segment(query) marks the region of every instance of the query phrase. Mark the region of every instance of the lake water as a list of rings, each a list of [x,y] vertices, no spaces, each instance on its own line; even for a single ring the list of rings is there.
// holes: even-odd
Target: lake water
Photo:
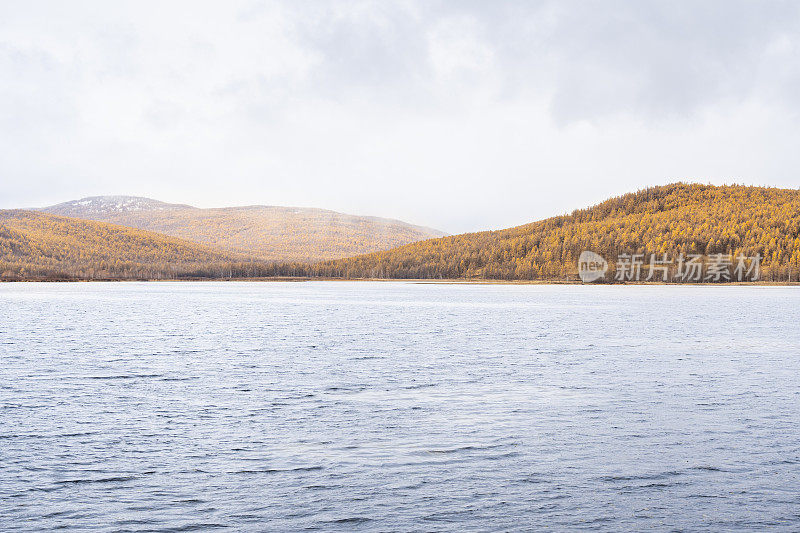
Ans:
[[[0,284],[0,529],[40,531],[62,527],[106,531],[186,531],[228,527],[237,531],[455,531],[578,530],[799,531],[800,520],[800,290],[787,287],[528,286],[337,282],[279,283],[184,283]]]

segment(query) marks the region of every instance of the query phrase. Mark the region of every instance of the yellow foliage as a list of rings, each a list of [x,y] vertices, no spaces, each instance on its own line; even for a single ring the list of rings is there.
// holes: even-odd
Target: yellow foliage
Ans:
[[[791,274],[796,281],[800,267],[800,190],[738,186],[717,186],[678,183],[643,190],[608,200],[596,206],[510,229],[464,234],[410,244],[389,251],[315,265],[311,274],[348,277],[525,279],[560,279],[577,277],[577,258],[583,250],[596,251],[611,262],[622,253],[665,254],[675,257],[682,253],[761,255],[764,259],[764,279],[787,279]]]
[[[175,238],[131,228],[22,210],[2,210],[0,214],[0,277],[8,279],[21,278],[72,278],[89,279],[122,278],[153,278],[195,276],[211,273],[221,277],[230,272],[230,263],[242,259],[212,250],[207,247]]]
[[[262,206],[204,209],[183,205],[167,204],[141,198],[149,208],[129,211],[82,209],[80,203],[73,202],[45,208],[50,213],[117,224],[159,233],[207,245],[231,252],[248,254],[264,260],[313,261],[346,257],[387,249],[428,238],[443,236],[443,232],[388,219],[350,215],[319,209]]]
[[[311,258],[330,253],[338,245],[346,253],[363,245],[344,237],[344,233],[326,237],[329,248],[316,249],[319,235],[298,236],[301,253],[250,236],[258,234],[257,224],[241,228],[240,238],[232,231],[242,218],[221,216],[218,225],[208,226],[208,219],[192,231],[195,238],[227,243],[227,251],[129,227],[23,211],[0,211],[0,277],[7,278],[212,278],[290,276],[361,278],[492,279],[576,279],[578,258],[583,249],[599,253],[611,262],[622,253],[660,254],[676,258],[681,254],[725,254],[763,257],[762,280],[797,280],[800,273],[800,190],[736,186],[713,186],[681,183],[647,189],[612,199],[590,208],[509,229],[466,234],[416,242],[386,251],[342,259],[319,262],[267,262],[277,255]],[[167,214],[151,218],[161,224],[167,224]],[[193,226],[184,220],[176,223],[188,232]],[[301,228],[293,226],[292,233],[302,233]],[[259,252],[242,255],[244,249]],[[218,237],[209,227],[218,227]]]

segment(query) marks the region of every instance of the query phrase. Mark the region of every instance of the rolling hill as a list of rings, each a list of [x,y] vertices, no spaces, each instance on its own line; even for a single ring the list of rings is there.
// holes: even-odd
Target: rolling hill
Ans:
[[[618,254],[666,254],[675,261],[682,254],[704,254],[759,255],[763,257],[763,280],[797,280],[800,272],[800,190],[738,186],[718,186],[678,183],[647,189],[613,198],[590,208],[509,229],[464,234],[405,245],[388,251],[319,264],[308,268],[308,273],[314,275],[356,278],[391,278],[536,280],[577,279],[577,260],[583,250],[595,251],[608,259],[613,273]]]
[[[86,198],[39,209],[47,213],[83,219],[99,221],[160,233],[235,253],[244,253],[264,260],[313,261],[346,257],[388,249],[408,243],[446,235],[440,231],[389,219],[349,215],[321,209],[266,206],[255,206],[203,209],[181,204],[169,204],[146,198],[125,196],[103,196]]]
[[[0,210],[0,279],[140,279],[192,277],[222,277],[230,274],[232,266],[242,259],[230,254],[224,254],[204,246],[179,239],[127,227],[92,221],[88,221],[23,210]]]
[[[96,279],[101,278],[210,278],[287,276],[302,277],[426,279],[577,280],[577,260],[584,249],[599,253],[609,261],[612,274],[619,254],[666,255],[673,259],[694,254],[703,256],[703,263],[714,254],[761,256],[762,280],[797,281],[800,273],[800,190],[737,186],[716,186],[679,183],[642,190],[608,200],[595,206],[513,228],[450,236],[402,245],[394,249],[347,258],[314,262],[264,261],[233,246],[225,250],[131,227],[28,211],[0,211],[0,277],[15,279],[58,278]],[[85,213],[124,219],[127,213],[158,221],[174,220],[185,232],[193,216],[175,216],[172,212],[184,213],[195,208],[126,197],[115,199],[109,208],[92,201],[64,213]],[[237,216],[221,216],[220,225],[229,232]],[[210,217],[201,217],[206,231]]]

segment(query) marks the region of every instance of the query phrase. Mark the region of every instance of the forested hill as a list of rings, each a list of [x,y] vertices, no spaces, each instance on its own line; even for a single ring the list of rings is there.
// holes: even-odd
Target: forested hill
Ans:
[[[228,277],[240,258],[212,250],[207,247],[175,238],[131,228],[93,221],[88,221],[23,210],[0,210],[0,279],[149,279],[191,277]]]
[[[146,198],[123,196],[103,196],[86,198],[48,207],[41,210],[53,214],[112,223],[169,235],[232,252],[255,255],[264,260],[311,261],[347,257],[382,250],[421,240],[446,235],[440,231],[385,218],[355,216],[321,209],[266,206],[256,206],[202,209],[180,204],[169,204]]]
[[[681,254],[759,254],[764,257],[762,279],[797,279],[800,265],[800,190],[737,186],[717,186],[678,183],[643,190],[611,199],[590,208],[509,229],[465,234],[411,244],[388,251],[317,265],[314,274],[347,277],[517,279],[577,279],[577,259],[584,249],[597,252],[609,260],[613,272],[615,258],[623,253],[666,254],[675,259]]]
[[[548,280],[577,279],[577,260],[583,250],[594,251],[607,259],[612,273],[621,254],[656,254],[676,260],[679,256],[702,255],[705,259],[715,255],[761,257],[761,280],[797,281],[800,276],[800,191],[774,188],[673,184],[644,190],[608,200],[596,206],[514,228],[431,239],[372,254],[313,263],[267,261],[271,254],[239,253],[237,246],[224,250],[173,237],[114,224],[70,218],[29,211],[0,211],[0,279],[78,278],[83,279],[114,278],[206,278],[296,276],[354,278]],[[170,219],[182,228],[192,228],[192,220],[169,215],[161,220],[157,212],[186,211],[185,206],[145,205],[139,200],[114,209],[119,213],[144,211],[150,219],[166,225]],[[235,241],[233,220],[246,225],[240,231],[250,231],[241,217],[219,219],[220,233]],[[214,225],[204,226],[211,240]],[[307,248],[309,257],[318,255],[314,248]],[[304,241],[310,247],[313,239]]]

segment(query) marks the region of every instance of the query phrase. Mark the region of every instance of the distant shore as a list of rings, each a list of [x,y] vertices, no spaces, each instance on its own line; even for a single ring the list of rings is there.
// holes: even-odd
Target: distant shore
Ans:
[[[353,282],[400,282],[422,284],[466,285],[583,285],[606,286],[761,286],[800,286],[800,281],[771,281],[711,283],[707,282],[689,283],[676,283],[647,281],[601,282],[585,283],[579,280],[503,280],[481,279],[414,279],[392,278],[343,278],[321,277],[255,277],[253,278],[192,278],[170,279],[136,279],[130,278],[64,279],[0,279],[0,283],[81,283],[104,282],[279,282],[292,283],[322,281]]]

